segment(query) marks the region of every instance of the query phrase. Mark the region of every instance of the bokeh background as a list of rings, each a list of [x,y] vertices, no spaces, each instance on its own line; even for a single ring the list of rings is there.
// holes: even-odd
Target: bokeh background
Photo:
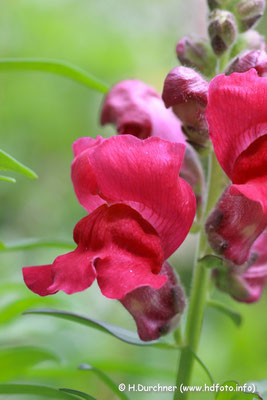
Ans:
[[[51,263],[56,256],[65,252],[62,248],[44,249],[0,253],[1,278],[0,283],[0,382],[38,383],[58,387],[69,387],[87,392],[99,399],[116,399],[115,395],[93,373],[76,370],[79,364],[88,363],[103,370],[118,383],[174,384],[179,352],[132,346],[120,342],[116,339],[92,329],[44,316],[21,316],[25,309],[40,307],[54,307],[75,312],[135,330],[135,325],[129,314],[116,302],[104,298],[96,285],[85,292],[68,296],[61,292],[51,298],[40,298],[28,292],[22,281],[21,266]],[[154,86],[160,93],[166,73],[178,64],[174,51],[177,40],[183,35],[191,33],[206,35],[206,19],[207,9],[205,0],[142,0],[0,0],[0,57],[45,57],[62,59],[74,63],[110,84],[129,78],[138,78]],[[77,137],[115,134],[113,128],[99,127],[99,112],[103,96],[64,78],[39,72],[6,72],[0,71],[0,147],[34,169],[40,177],[34,181],[18,176],[16,185],[2,182],[0,192],[0,240],[5,242],[28,238],[71,239],[73,228],[77,221],[86,214],[75,198],[70,178],[70,166],[72,159],[71,144]],[[207,308],[199,353],[218,383],[232,378],[242,383],[267,378],[267,299],[266,294],[259,303],[249,306],[236,303],[226,295],[214,292],[213,297],[221,300],[243,315],[243,324],[238,329],[227,317]],[[189,289],[195,240],[191,235],[172,259],[188,294]],[[35,363],[30,353],[22,354],[21,360],[4,357],[3,351],[8,346],[37,346],[55,354],[58,360]],[[171,399],[172,395],[167,393],[136,393],[128,394],[131,399]],[[204,372],[197,365],[194,371],[194,384],[208,383]],[[208,400],[214,397],[210,393],[197,394],[191,398]],[[264,35],[266,29],[266,19],[261,22],[259,29]],[[22,399],[17,395],[11,398]]]

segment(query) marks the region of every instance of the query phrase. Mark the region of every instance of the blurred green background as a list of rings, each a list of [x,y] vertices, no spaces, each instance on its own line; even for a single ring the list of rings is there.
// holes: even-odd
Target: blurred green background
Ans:
[[[129,78],[138,78],[152,85],[161,91],[164,78],[169,70],[177,65],[175,46],[178,39],[188,33],[206,34],[206,2],[202,0],[145,0],[0,0],[0,57],[45,57],[62,59],[74,63],[110,84]],[[70,178],[70,166],[72,159],[71,144],[77,137],[115,134],[111,127],[100,128],[98,124],[102,95],[61,77],[38,72],[14,72],[0,72],[0,126],[1,148],[35,170],[40,178],[34,181],[18,176],[16,185],[1,182],[0,198],[1,210],[0,214],[1,240],[6,241],[24,238],[44,238],[71,239],[73,228],[77,221],[86,214],[75,198]],[[68,296],[61,292],[51,298],[40,298],[28,292],[22,281],[21,267],[25,266],[51,263],[55,257],[65,251],[61,249],[38,249],[0,254],[1,277],[0,286],[0,346],[37,346],[54,352],[60,361],[45,361],[33,366],[30,354],[22,356],[21,362],[0,355],[0,381],[44,384],[59,387],[69,387],[87,392],[101,400],[117,398],[92,372],[77,371],[77,366],[85,362],[102,369],[118,383],[174,384],[178,353],[172,351],[130,346],[104,334],[82,326],[48,317],[20,315],[25,309],[37,307],[54,307],[72,311],[135,330],[135,323],[118,302],[104,298],[96,285],[85,292]],[[224,294],[214,293],[214,297],[220,299],[242,313],[244,321],[239,329],[226,317],[207,309],[199,354],[211,371],[217,383],[232,379],[242,382],[267,378],[267,299],[266,294],[259,303],[249,306],[236,303]],[[193,250],[195,242],[191,235],[172,259],[188,292],[190,283]],[[131,399],[171,399],[172,395],[167,393],[136,393],[128,394]],[[208,382],[203,372],[197,365],[194,374],[194,385]],[[207,393],[197,393],[191,398],[208,400],[214,397]],[[266,24],[262,20],[259,31],[265,34]]]

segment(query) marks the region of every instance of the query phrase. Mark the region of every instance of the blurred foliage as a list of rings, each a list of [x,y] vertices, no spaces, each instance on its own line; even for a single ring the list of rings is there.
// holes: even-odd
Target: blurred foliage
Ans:
[[[174,384],[178,352],[149,347],[143,348],[120,342],[108,335],[78,324],[42,316],[20,314],[30,308],[58,308],[135,330],[135,325],[127,311],[117,302],[102,297],[96,285],[84,292],[70,296],[60,293],[50,298],[37,297],[25,287],[22,280],[21,267],[51,263],[56,256],[65,252],[64,248],[37,248],[23,249],[12,252],[1,252],[0,321],[0,365],[2,381],[44,386],[65,387],[88,393],[101,400],[117,398],[107,385],[100,383],[98,375],[78,370],[78,366],[83,363],[91,365],[107,374],[115,383]],[[167,72],[176,65],[175,44],[180,37],[191,32],[205,35],[206,4],[204,0],[148,0],[144,2],[124,0],[0,0],[0,58],[21,57],[43,57],[63,60],[76,65],[109,84],[125,78],[139,78],[154,86],[160,91]],[[26,238],[43,238],[46,242],[53,238],[70,245],[74,224],[86,214],[76,200],[70,178],[70,166],[72,159],[71,144],[77,137],[115,134],[112,128],[99,128],[99,112],[103,95],[64,78],[35,71],[0,71],[0,116],[1,148],[34,170],[40,178],[33,181],[18,175],[16,186],[1,181],[0,201],[1,207],[0,219],[1,233],[0,240],[5,243]],[[267,342],[266,295],[258,304],[250,305],[238,304],[222,293],[213,292],[212,297],[243,316],[243,322],[239,328],[228,318],[213,308],[207,308],[199,355],[211,371],[216,383],[234,379],[240,382],[262,380],[267,377]],[[172,259],[188,292],[195,238],[190,236]],[[129,398],[156,399],[171,399],[171,393],[143,393],[139,395],[130,393]],[[208,379],[200,365],[195,365],[194,384],[201,384]],[[208,393],[196,393],[191,398],[208,400],[214,397]],[[265,34],[266,18],[261,22],[261,33]],[[1,361],[9,351],[5,366]],[[0,398],[8,399],[4,393]],[[13,395],[19,399],[24,397]]]

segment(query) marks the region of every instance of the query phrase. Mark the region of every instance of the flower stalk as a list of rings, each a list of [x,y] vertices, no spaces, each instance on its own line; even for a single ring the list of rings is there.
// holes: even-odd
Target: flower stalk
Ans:
[[[218,197],[221,191],[221,178],[221,169],[218,163],[214,151],[209,156],[207,197],[206,201],[202,226],[199,234],[194,265],[195,265],[191,293],[187,319],[185,331],[184,346],[182,350],[179,364],[176,383],[177,389],[174,396],[174,400],[185,400],[189,397],[189,392],[181,393],[179,389],[182,384],[186,386],[190,385],[195,358],[193,352],[197,352],[200,339],[203,318],[206,304],[210,278],[210,270],[203,265],[203,263],[199,262],[199,259],[203,257],[207,251],[208,245],[204,226],[204,222],[208,214],[215,204]]]

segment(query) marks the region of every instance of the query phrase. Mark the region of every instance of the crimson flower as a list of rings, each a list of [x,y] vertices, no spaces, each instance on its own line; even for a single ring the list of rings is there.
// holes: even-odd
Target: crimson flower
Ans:
[[[141,139],[145,139],[149,137],[156,137],[173,142],[186,144],[186,150],[180,172],[180,176],[186,180],[194,190],[197,199],[197,203],[201,208],[205,186],[205,182],[204,175],[201,164],[195,151],[186,141],[185,137],[182,131],[181,123],[171,110],[166,108],[162,99],[156,91],[150,86],[139,80],[126,80],[118,83],[111,88],[104,100],[101,113],[101,124],[104,125],[110,123],[116,126],[118,134],[131,134]]]
[[[118,83],[110,90],[105,98],[102,108],[101,117],[101,125],[111,123],[115,125],[119,134],[131,134],[141,139],[145,139],[149,137],[154,136],[173,142],[186,143],[184,135],[181,129],[181,124],[172,111],[167,109],[158,93],[150,86],[139,80],[126,80]]]
[[[209,85],[209,89],[208,106],[206,112],[206,116],[209,126],[210,137],[213,143],[215,153],[220,164],[225,172],[232,181],[231,194],[235,195],[242,194],[248,198],[260,203],[265,214],[267,214],[267,78],[263,77],[259,77],[256,69],[252,69],[244,73],[234,73],[230,76],[220,75],[214,78]]]
[[[77,247],[74,251],[56,258],[52,265],[23,268],[25,284],[34,292],[42,296],[50,295],[62,290],[68,294],[85,290],[96,278],[102,292],[107,298],[122,299],[133,290],[146,286],[159,290],[167,281],[167,276],[160,274],[163,263],[182,243],[189,231],[195,215],[195,196],[189,184],[178,176],[185,151],[185,144],[167,142],[158,138],[150,138],[142,141],[133,136],[124,135],[104,139],[100,137],[96,139],[86,138],[78,139],[73,146],[75,157],[72,164],[72,179],[78,200],[90,214],[78,222],[74,230],[74,237]]]
[[[267,226],[267,215],[264,214],[261,206],[258,202],[251,200],[243,195],[235,196],[231,195],[231,187],[228,187],[223,193],[207,220],[205,225],[206,231],[210,245],[216,252],[235,264],[240,265],[248,261],[251,247],[255,241],[262,233]]]

